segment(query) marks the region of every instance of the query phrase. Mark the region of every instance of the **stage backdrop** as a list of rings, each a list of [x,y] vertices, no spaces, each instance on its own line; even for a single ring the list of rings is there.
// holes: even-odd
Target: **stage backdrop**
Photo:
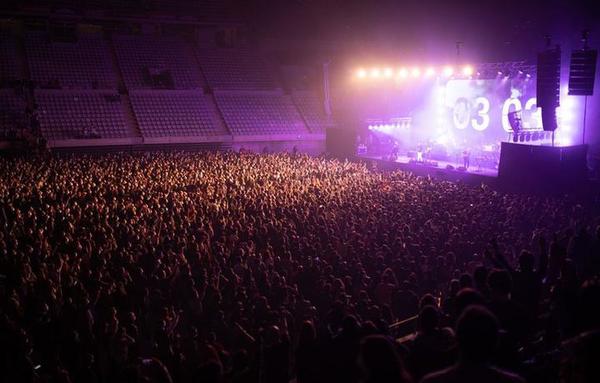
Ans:
[[[440,99],[443,103],[445,111],[443,124],[445,129],[449,130],[458,141],[473,141],[477,143],[489,143],[495,141],[506,140],[508,135],[512,130],[508,117],[509,112],[521,111],[522,125],[522,130],[527,131],[542,130],[540,109],[537,108],[535,94],[535,82],[532,78],[510,79],[499,78],[495,80],[449,80],[443,90],[437,90],[441,92]]]
[[[467,147],[480,148],[507,140],[511,129],[508,119],[509,112],[521,110],[522,131],[541,131],[541,110],[537,108],[535,94],[535,77],[520,76],[520,78],[508,78],[500,77],[488,80],[466,79],[412,79],[400,84],[385,86],[378,84],[357,87],[344,93],[338,93],[334,101],[334,108],[339,114],[346,114],[362,124],[365,131],[376,121],[377,126],[372,131],[379,135],[385,135],[395,138],[404,145],[415,146],[430,141],[447,146],[449,150]],[[396,123],[405,120],[411,121],[408,125]]]

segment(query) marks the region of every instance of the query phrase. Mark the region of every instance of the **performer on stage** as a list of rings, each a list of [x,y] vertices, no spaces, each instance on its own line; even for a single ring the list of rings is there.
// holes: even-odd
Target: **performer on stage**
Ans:
[[[423,149],[422,145],[419,145],[417,151],[417,157],[416,161],[419,162],[423,162]]]
[[[399,145],[398,141],[394,141],[391,153],[391,160],[395,161],[398,157],[399,153]]]
[[[463,167],[466,169],[464,170],[468,170],[470,162],[470,150],[466,148],[465,148],[462,153],[463,159]]]

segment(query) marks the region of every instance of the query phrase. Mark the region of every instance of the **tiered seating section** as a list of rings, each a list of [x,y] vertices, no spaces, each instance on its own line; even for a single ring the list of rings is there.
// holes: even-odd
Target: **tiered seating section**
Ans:
[[[43,86],[57,86],[61,88],[106,89],[116,89],[116,79],[110,59],[110,54],[106,42],[101,34],[81,34],[76,42],[72,43],[66,42],[52,42],[46,32],[28,32],[25,38],[25,48],[32,80]]]
[[[102,33],[80,32],[78,36],[62,36],[61,41],[51,39],[49,32],[27,31],[21,36],[25,49],[25,56],[19,61],[18,40],[6,31],[0,31],[0,86],[22,77],[28,71],[20,65],[27,65],[36,89],[30,102],[38,105],[38,116],[42,133],[48,140],[89,139],[94,138],[113,139],[139,136],[151,138],[174,137],[213,137],[221,135],[253,136],[305,134],[311,132],[322,132],[326,122],[320,102],[314,93],[300,92],[292,96],[285,95],[265,60],[259,53],[248,48],[210,48],[189,43],[182,38],[144,35],[114,35],[106,38]],[[24,119],[25,97],[18,98],[12,90],[0,90],[0,134],[17,125],[17,119]],[[203,93],[207,85],[215,95]],[[130,96],[119,96],[118,88]],[[119,85],[119,73],[124,83]],[[73,39],[66,43],[65,38]]]
[[[146,137],[193,136],[208,136],[222,134],[227,133],[220,129],[216,121],[217,116],[211,99],[200,91],[186,90],[154,91],[145,91],[134,91],[130,92],[130,98],[142,135]]]
[[[220,0],[179,0],[175,1],[171,0],[155,0],[151,3],[155,11],[161,14],[180,15],[184,15],[200,21],[208,21],[212,23],[223,21],[225,22],[233,20],[227,6],[227,2]]]
[[[268,90],[278,88],[279,84],[275,80],[264,59],[258,54],[248,49],[222,49],[203,50],[199,50],[199,60],[208,83],[213,89],[228,90]]]
[[[123,138],[129,136],[121,96],[114,91],[74,90],[36,90],[35,97],[39,107],[38,114],[42,132],[49,140],[56,140],[78,138]]]
[[[301,118],[290,97],[277,92],[216,92],[215,97],[224,119],[233,135],[270,135],[307,133],[306,127]]]
[[[301,114],[307,126],[311,132],[318,133],[323,133],[327,127],[333,124],[328,120],[324,110],[324,106],[322,102],[314,92],[306,91],[299,91],[293,93],[292,97],[294,102]]]
[[[146,77],[148,73],[158,74],[164,71],[169,72],[173,81],[172,88],[177,89],[200,89],[203,85],[201,72],[195,60],[191,46],[181,39],[168,37],[161,37],[130,35],[113,36],[113,40],[117,57],[126,86],[130,89],[140,89],[153,87]]]
[[[18,97],[12,89],[0,89],[0,137],[6,137],[9,131],[17,126],[24,121],[24,114],[26,106],[25,102],[22,97]]]
[[[16,42],[13,36],[7,31],[0,30],[0,84],[21,78],[18,67]]]

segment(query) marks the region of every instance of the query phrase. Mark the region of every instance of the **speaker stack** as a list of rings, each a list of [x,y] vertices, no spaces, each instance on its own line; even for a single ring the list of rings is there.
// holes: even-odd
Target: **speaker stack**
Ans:
[[[582,135],[582,143],[585,144],[586,128],[587,102],[587,96],[592,96],[594,92],[594,86],[598,51],[594,49],[589,49],[588,44],[588,30],[584,30],[582,34],[583,49],[572,51],[569,75],[569,95],[581,96],[585,96]]]
[[[589,96],[593,95],[596,66],[598,53],[597,50],[586,49],[572,51],[569,78],[569,88],[568,95]]]
[[[560,104],[560,77],[561,51],[558,46],[555,48],[546,50],[538,54],[537,67],[537,81],[536,85],[537,100],[537,104],[542,110],[542,123],[544,131],[553,131],[557,129],[556,113],[556,109]]]

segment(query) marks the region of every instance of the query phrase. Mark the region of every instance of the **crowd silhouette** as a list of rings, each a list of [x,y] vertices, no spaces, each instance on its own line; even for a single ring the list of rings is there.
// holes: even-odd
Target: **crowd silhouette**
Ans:
[[[397,172],[375,172],[360,164],[294,154],[209,153],[155,153],[94,156],[0,159],[0,296],[1,380],[7,382],[185,382],[347,382],[600,382],[600,373],[593,356],[600,347],[600,219],[595,204],[559,197],[506,194],[484,185],[475,187]]]

